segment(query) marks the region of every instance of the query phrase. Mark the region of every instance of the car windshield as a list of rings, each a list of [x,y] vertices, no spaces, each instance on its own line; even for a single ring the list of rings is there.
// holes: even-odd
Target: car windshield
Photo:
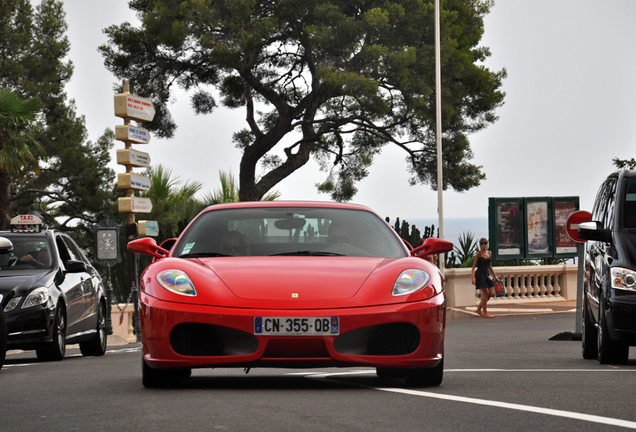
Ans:
[[[2,233],[0,236],[4,237],[10,240],[13,245],[13,251],[7,254],[0,255],[0,269],[22,270],[45,269],[52,267],[51,251],[45,237],[39,235]]]
[[[405,257],[406,252],[399,239],[388,225],[370,211],[332,208],[279,207],[260,207],[210,210],[199,216],[196,220],[184,233],[175,247],[174,256],[182,257],[247,256],[320,256]]]
[[[624,200],[623,211],[623,228],[636,228],[636,178],[630,178],[627,182],[626,191]]]

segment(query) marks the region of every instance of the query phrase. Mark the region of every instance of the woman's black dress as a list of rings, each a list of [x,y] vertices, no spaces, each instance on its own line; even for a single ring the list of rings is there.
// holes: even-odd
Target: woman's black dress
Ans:
[[[475,281],[476,289],[486,288],[490,288],[494,287],[494,281],[489,279],[491,258],[479,257],[477,263],[475,273]]]

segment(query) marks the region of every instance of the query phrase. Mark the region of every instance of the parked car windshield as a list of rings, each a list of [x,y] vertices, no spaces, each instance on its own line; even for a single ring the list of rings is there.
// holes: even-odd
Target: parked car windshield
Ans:
[[[181,237],[175,248],[174,256],[187,257],[232,256],[347,256],[392,257],[405,257],[406,252],[399,239],[388,225],[371,212],[360,210],[328,208],[282,207],[260,207],[258,208],[245,208],[210,210],[199,216]]]
[[[52,268],[52,256],[50,247],[45,236],[36,234],[24,234],[2,233],[1,236],[10,240],[14,247],[13,251],[7,254],[0,255],[0,269],[23,270],[44,269]]]
[[[627,181],[623,206],[623,228],[636,228],[636,178],[629,178]]]

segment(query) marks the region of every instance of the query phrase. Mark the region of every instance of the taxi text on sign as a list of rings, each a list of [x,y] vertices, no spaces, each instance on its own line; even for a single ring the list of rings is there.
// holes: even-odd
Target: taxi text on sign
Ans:
[[[117,117],[128,118],[139,121],[152,121],[156,113],[151,100],[133,95],[129,94],[117,94],[114,96],[115,100],[115,114]]]
[[[152,210],[152,204],[151,200],[147,198],[133,197],[123,197],[118,199],[118,209],[120,213],[150,213]]]

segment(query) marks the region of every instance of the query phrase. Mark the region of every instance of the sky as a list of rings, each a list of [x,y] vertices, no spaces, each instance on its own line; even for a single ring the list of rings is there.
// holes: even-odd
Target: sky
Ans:
[[[474,164],[482,166],[487,178],[481,185],[466,192],[445,191],[442,200],[444,218],[487,217],[489,197],[580,197],[580,208],[590,211],[599,185],[614,168],[612,158],[629,159],[635,157],[636,131],[636,16],[636,2],[628,0],[497,0],[485,21],[485,32],[480,45],[488,47],[492,55],[484,64],[492,70],[507,69],[508,77],[504,80],[505,104],[496,111],[499,119],[484,130],[470,136]],[[75,100],[78,114],[85,116],[90,141],[95,141],[105,130],[124,123],[113,114],[113,85],[121,82],[105,69],[97,47],[107,41],[102,29],[126,21],[135,25],[138,21],[125,0],[64,0],[71,49],[69,59],[75,64],[74,74],[67,88],[68,97]],[[241,153],[231,142],[232,133],[246,126],[244,111],[218,108],[210,115],[195,115],[190,108],[187,94],[179,93],[170,108],[178,127],[173,139],[152,138],[149,144],[133,147],[150,154],[152,164],[163,164],[181,181],[197,181],[203,184],[203,193],[219,187],[219,170],[232,171],[237,177]],[[438,195],[426,185],[409,186],[404,152],[387,146],[376,159],[367,178],[357,184],[358,192],[352,201],[370,207],[383,217],[407,219],[438,218]],[[320,171],[316,163],[311,162],[276,186],[282,199],[329,200],[329,195],[317,193],[315,184],[324,181],[327,174]],[[118,173],[125,172],[125,167],[112,162],[112,168]],[[111,157],[115,160],[115,150],[125,145],[117,141]]]

